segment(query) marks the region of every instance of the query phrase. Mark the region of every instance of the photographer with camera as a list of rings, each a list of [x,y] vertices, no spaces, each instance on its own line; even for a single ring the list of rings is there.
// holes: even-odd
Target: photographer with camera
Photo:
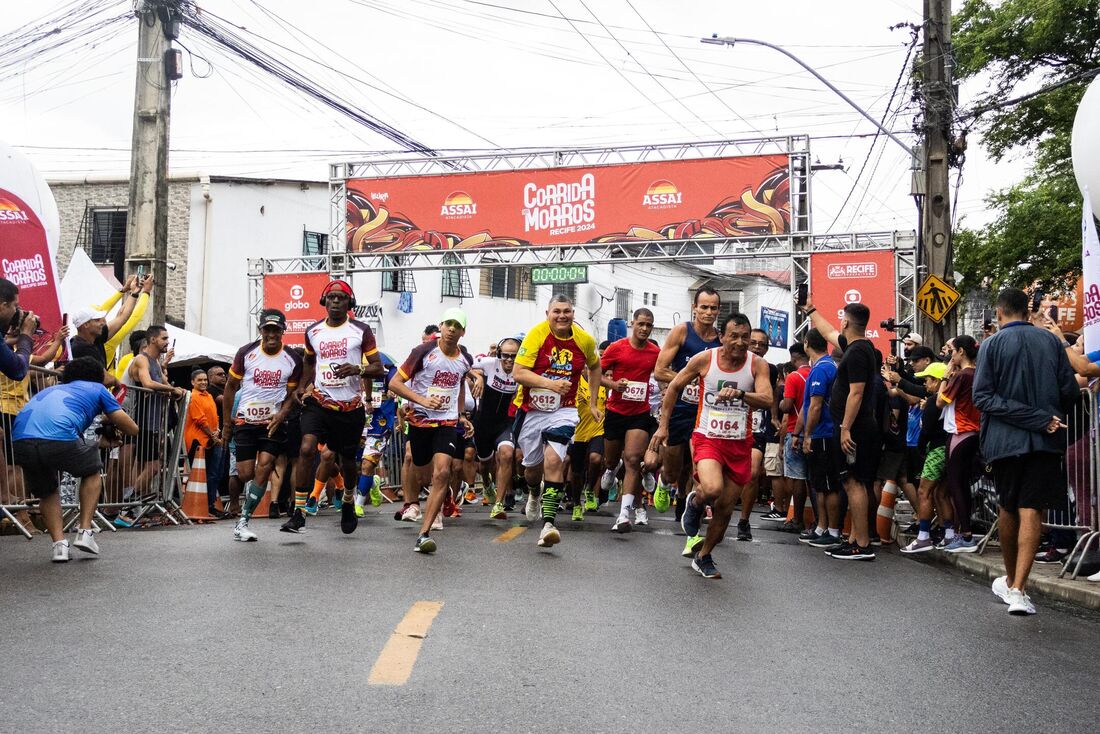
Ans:
[[[22,380],[28,372],[33,344],[33,336],[38,324],[38,319],[33,313],[20,310],[18,299],[19,288],[9,280],[0,278],[0,333],[7,334],[11,325],[15,324],[18,329],[18,333],[14,350],[4,341],[0,339],[0,373],[13,380]]]

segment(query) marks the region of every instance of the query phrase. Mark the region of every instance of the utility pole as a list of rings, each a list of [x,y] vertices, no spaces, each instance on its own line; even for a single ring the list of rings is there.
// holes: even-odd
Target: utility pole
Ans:
[[[178,52],[171,52],[171,39],[178,35],[178,24],[172,25],[170,0],[135,0],[135,13],[138,20],[139,31],[126,243],[127,275],[135,273],[139,267],[153,274],[155,286],[150,317],[153,323],[163,324],[165,319],[167,288],[167,256],[168,144],[171,90],[170,79],[179,77],[171,70],[178,69]]]
[[[921,238],[923,271],[918,279],[933,273],[954,286],[949,175],[952,113],[955,103],[950,36],[951,9],[949,0],[924,0],[924,29],[921,70],[923,105],[923,190]],[[918,312],[917,332],[923,336],[926,344],[937,350],[956,332],[956,312],[953,308],[942,324],[936,324]]]

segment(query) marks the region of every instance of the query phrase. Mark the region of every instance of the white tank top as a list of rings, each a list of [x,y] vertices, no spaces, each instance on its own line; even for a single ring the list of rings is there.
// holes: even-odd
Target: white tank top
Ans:
[[[707,371],[701,379],[701,398],[694,432],[708,438],[728,440],[751,440],[751,411],[741,399],[719,403],[716,398],[721,389],[730,386],[749,393],[755,390],[755,380],[753,366],[757,356],[749,351],[741,368],[733,372],[722,370],[719,365],[718,354],[721,348],[710,349],[711,356]]]

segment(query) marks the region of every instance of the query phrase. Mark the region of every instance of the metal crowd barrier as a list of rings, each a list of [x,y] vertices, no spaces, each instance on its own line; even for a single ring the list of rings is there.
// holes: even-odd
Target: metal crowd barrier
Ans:
[[[178,402],[141,387],[127,386],[121,401],[122,407],[139,424],[139,435],[125,438],[121,445],[107,445],[97,431],[106,419],[98,418],[84,434],[84,441],[100,443],[104,468],[102,474],[103,483],[95,520],[100,529],[116,530],[115,518],[122,516],[125,526],[139,525],[158,513],[166,523],[189,522],[177,503],[183,422],[190,394]],[[3,455],[3,470],[0,474],[0,519],[6,519],[29,540],[34,536],[30,513],[37,510],[37,500],[26,491],[21,470],[13,462],[10,428],[18,411],[38,392],[58,382],[61,372],[33,367],[23,380],[16,381],[0,376],[0,410],[4,415],[0,451]],[[59,471],[59,486],[66,532],[76,523],[79,509],[78,481],[66,473]]]

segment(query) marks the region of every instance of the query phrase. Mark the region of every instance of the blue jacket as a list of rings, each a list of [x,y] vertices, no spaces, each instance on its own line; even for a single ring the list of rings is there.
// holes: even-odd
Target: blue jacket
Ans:
[[[30,358],[33,347],[33,339],[25,334],[20,334],[17,341],[15,350],[11,349],[4,341],[0,339],[0,373],[12,380],[22,380],[28,372]]]

